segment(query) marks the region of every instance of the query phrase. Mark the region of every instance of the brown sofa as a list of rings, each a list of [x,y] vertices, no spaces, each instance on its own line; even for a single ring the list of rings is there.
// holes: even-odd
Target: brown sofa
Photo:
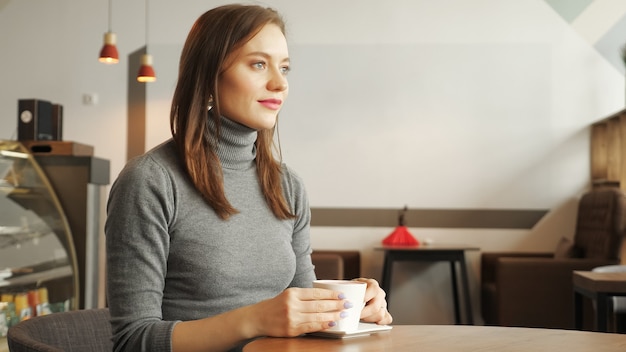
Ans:
[[[311,255],[312,261],[315,267],[315,272],[318,279],[351,279],[360,277],[360,252],[355,250],[314,250]]]
[[[618,263],[622,239],[625,232],[626,208],[626,199],[622,191],[616,187],[602,187],[588,192],[582,196],[579,202],[575,235],[573,241],[562,239],[554,253],[484,252],[481,258],[481,292],[482,314],[486,325],[517,326],[574,329],[572,271],[577,270],[591,270],[596,267]],[[591,317],[591,304],[587,302],[585,317]],[[588,321],[585,326],[590,329]]]

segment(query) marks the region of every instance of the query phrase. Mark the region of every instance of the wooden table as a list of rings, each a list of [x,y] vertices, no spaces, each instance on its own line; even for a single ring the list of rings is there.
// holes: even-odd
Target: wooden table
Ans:
[[[292,338],[260,338],[246,345],[243,352],[266,352],[270,351],[293,352],[405,352],[426,351],[430,352],[449,351],[462,352],[466,351],[521,352],[563,351],[574,352],[622,352],[626,350],[626,335],[572,330],[544,329],[487,326],[452,325],[397,325],[390,331],[366,336],[347,339],[331,339],[308,336]]]
[[[596,329],[602,332],[606,332],[608,315],[613,310],[612,297],[617,296],[626,296],[626,272],[603,272],[581,271],[573,271],[575,325],[576,329],[582,329],[583,321],[583,296],[590,298],[596,302]]]
[[[387,300],[390,301],[391,291],[391,284],[393,273],[393,262],[402,261],[429,262],[446,261],[450,263],[450,270],[452,285],[452,291],[454,303],[455,320],[456,324],[462,324],[460,305],[460,295],[457,280],[457,264],[459,265],[458,274],[460,273],[466,320],[467,324],[473,324],[473,316],[467,270],[465,252],[469,250],[480,250],[476,247],[453,245],[421,245],[419,246],[383,246],[375,249],[385,251],[382,280],[381,285],[387,294]]]

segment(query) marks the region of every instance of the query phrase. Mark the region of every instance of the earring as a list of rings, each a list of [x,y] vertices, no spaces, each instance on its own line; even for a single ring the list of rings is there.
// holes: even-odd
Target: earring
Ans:
[[[213,108],[214,102],[214,100],[212,96],[210,96],[208,100],[207,107],[207,111],[209,111]]]

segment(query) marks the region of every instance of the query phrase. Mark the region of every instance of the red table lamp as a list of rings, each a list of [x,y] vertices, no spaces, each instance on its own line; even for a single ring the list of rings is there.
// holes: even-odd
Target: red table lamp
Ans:
[[[405,205],[405,207],[400,213],[398,221],[398,225],[390,235],[389,235],[382,241],[383,245],[392,246],[418,246],[419,242],[409,231],[404,222],[404,215],[408,209]]]

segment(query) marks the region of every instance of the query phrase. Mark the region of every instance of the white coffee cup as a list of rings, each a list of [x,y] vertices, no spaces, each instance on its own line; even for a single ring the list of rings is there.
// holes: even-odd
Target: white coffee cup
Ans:
[[[352,303],[352,307],[344,310],[344,312],[348,314],[348,316],[337,321],[335,326],[327,329],[333,331],[353,332],[358,330],[361,312],[365,304],[364,300],[367,286],[367,282],[347,280],[316,280],[312,283],[314,288],[322,288],[340,292],[344,294],[346,300]]]

